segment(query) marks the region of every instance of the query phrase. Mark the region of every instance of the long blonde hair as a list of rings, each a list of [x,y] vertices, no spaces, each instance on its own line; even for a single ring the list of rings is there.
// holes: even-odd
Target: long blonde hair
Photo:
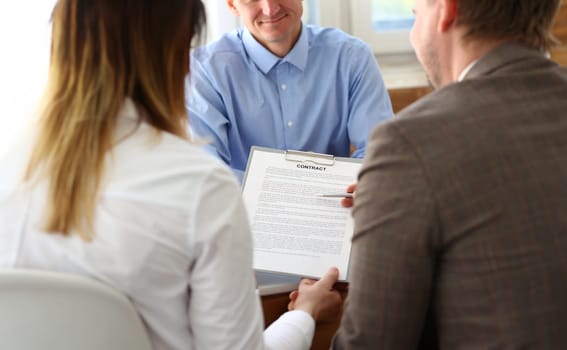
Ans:
[[[127,96],[144,112],[145,121],[158,130],[187,138],[184,80],[189,68],[189,52],[192,40],[200,32],[205,20],[203,3],[199,0],[58,0],[52,14],[51,58],[48,82],[41,116],[39,134],[24,178],[29,181],[37,171],[49,179],[49,187],[45,220],[45,231],[67,235],[75,231],[85,240],[91,240],[96,203],[104,170],[104,157],[112,148],[117,116]]]

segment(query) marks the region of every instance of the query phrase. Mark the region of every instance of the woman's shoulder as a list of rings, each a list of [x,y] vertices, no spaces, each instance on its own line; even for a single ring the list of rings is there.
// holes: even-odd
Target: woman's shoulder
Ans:
[[[118,145],[109,156],[107,164],[108,187],[109,191],[118,192],[127,192],[132,195],[144,196],[151,200],[159,199],[177,206],[185,206],[203,196],[203,191],[212,187],[219,191],[238,192],[238,184],[236,178],[226,165],[206,152],[200,145],[167,133],[162,133],[156,137],[148,134],[144,136],[136,135]],[[138,132],[144,134],[144,129]]]

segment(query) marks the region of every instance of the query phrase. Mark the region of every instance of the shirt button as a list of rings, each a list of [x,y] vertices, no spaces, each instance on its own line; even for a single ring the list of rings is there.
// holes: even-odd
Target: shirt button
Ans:
[[[291,121],[288,121],[287,125],[289,126],[287,127],[292,127],[293,123],[293,121],[289,120]]]
[[[287,85],[285,84],[281,84],[281,89],[285,91],[287,89]]]

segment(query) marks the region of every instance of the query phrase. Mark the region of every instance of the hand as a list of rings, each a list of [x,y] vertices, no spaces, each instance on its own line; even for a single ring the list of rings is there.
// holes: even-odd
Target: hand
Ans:
[[[347,208],[349,208],[353,206],[354,202],[354,198],[343,198],[341,201],[341,205]],[[356,189],[357,184],[355,183],[353,183],[348,186],[346,190],[347,193],[354,193]]]
[[[290,293],[290,301],[288,305],[288,310],[301,310],[311,314],[315,321],[331,321],[337,318],[340,313],[342,306],[342,299],[339,292],[332,287],[338,281],[339,271],[334,267],[329,269],[325,275],[318,281],[310,279],[302,279],[297,290]]]

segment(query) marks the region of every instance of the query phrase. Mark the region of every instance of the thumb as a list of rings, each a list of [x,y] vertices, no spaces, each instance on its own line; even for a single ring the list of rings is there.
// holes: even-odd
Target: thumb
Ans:
[[[339,275],[339,270],[335,267],[331,267],[325,274],[316,284],[320,285],[320,286],[330,290],[332,289],[334,284],[337,282]]]

